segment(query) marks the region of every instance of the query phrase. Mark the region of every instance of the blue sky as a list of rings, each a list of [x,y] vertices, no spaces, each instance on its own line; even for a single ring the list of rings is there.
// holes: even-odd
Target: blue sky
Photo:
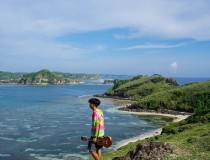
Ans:
[[[14,72],[34,72],[43,69],[73,73],[91,73],[145,75],[160,74],[165,76],[188,77],[210,77],[210,0],[176,0],[172,1],[168,0],[108,0],[104,1],[94,0],[33,0],[0,0],[0,70]]]

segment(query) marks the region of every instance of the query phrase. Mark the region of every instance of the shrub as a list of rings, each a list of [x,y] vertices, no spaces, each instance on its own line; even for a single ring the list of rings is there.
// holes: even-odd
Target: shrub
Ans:
[[[178,130],[176,126],[176,123],[172,123],[168,125],[167,125],[162,129],[162,133],[160,134],[164,133],[163,134],[165,133],[166,134],[174,134],[178,132]]]

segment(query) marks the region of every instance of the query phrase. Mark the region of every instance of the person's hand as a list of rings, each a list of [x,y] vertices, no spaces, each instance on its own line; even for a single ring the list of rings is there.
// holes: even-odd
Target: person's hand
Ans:
[[[92,142],[96,143],[97,139],[98,138],[94,138],[93,137]]]

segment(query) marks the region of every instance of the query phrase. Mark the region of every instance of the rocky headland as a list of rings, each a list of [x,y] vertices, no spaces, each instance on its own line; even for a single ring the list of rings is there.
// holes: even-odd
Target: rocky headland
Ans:
[[[141,108],[137,105],[134,104],[136,103],[128,105],[127,105],[124,107],[119,108],[117,109],[121,111],[136,112],[144,113],[159,114],[163,114],[178,115],[189,115],[193,113],[186,112],[182,112],[174,110],[170,110],[162,107],[154,109],[147,109]]]

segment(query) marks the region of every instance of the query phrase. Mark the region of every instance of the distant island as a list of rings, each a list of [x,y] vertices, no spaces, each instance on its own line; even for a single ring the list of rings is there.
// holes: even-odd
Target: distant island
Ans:
[[[52,72],[46,69],[44,69],[37,72],[29,73],[16,73],[6,72],[0,71],[0,84],[20,84],[27,85],[25,84],[40,85],[53,85],[72,84],[81,83],[81,80],[86,79],[98,79],[99,77],[98,75],[94,74],[76,74],[57,72]]]
[[[2,71],[0,71],[0,84],[18,84],[25,85],[29,84],[34,85],[54,85],[73,84],[83,83],[102,84],[109,84],[113,85],[113,84],[115,80],[119,80],[128,79],[133,77],[135,76],[129,75],[123,75],[103,74],[97,74],[77,73],[53,72],[46,69],[39,70],[41,71],[30,73],[24,73],[20,72],[14,73]]]

